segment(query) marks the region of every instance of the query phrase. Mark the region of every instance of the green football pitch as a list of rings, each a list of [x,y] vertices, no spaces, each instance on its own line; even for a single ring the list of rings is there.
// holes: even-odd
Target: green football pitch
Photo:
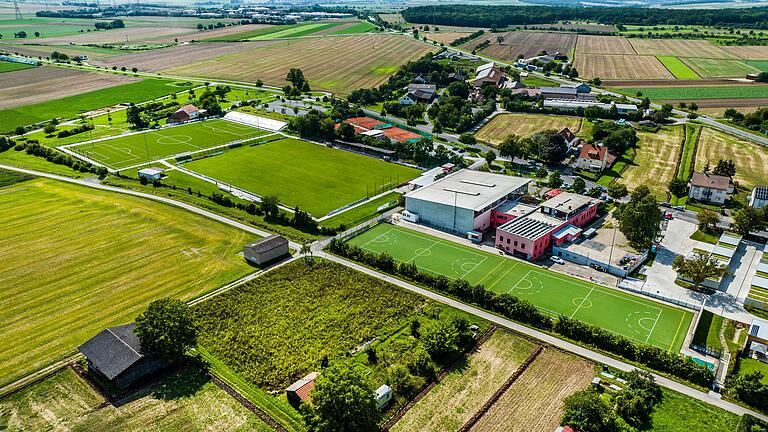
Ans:
[[[466,246],[391,224],[381,224],[352,239],[350,243],[375,253],[387,252],[400,262],[414,262],[421,270],[454,278],[462,278],[473,284],[481,283],[487,288],[498,293],[508,293],[529,301],[544,312],[553,316],[564,315],[600,327],[638,342],[651,344],[670,351],[679,352],[694,314],[686,311],[560,274],[526,263]]]
[[[270,133],[263,130],[221,119],[214,119],[198,122],[122,136],[73,146],[69,149],[114,169],[122,169],[135,166],[181,154],[210,148],[231,142],[252,139]]]

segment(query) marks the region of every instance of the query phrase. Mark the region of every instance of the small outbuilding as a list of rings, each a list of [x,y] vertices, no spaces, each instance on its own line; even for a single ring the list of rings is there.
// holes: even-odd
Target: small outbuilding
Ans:
[[[286,390],[286,394],[288,401],[292,406],[297,407],[303,402],[311,402],[311,393],[314,388],[316,379],[319,374],[318,372],[312,372],[290,385]]]
[[[284,237],[277,235],[271,235],[255,242],[246,245],[243,252],[245,259],[249,262],[259,266],[283,256],[288,255],[289,251],[288,241]]]
[[[154,356],[149,356],[142,353],[141,344],[134,331],[137,324],[132,323],[105,329],[79,347],[79,351],[86,357],[89,371],[106,383],[119,390],[124,389],[167,366],[169,362]]]
[[[151,167],[147,168],[139,169],[138,174],[139,178],[144,178],[150,181],[154,181],[162,179],[164,174],[164,169],[158,168]]]
[[[377,408],[381,411],[390,402],[393,396],[392,390],[387,384],[383,384],[376,390],[375,395],[375,400]]]

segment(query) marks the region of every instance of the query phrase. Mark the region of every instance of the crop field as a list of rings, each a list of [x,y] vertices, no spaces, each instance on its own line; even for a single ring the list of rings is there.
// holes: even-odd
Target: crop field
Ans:
[[[94,30],[94,23],[92,20],[78,19],[70,19],[64,20],[52,18],[36,17],[27,17],[20,20],[4,19],[0,18],[0,34],[4,35],[6,39],[12,39],[14,33],[23,31],[27,33],[27,37],[22,40],[36,40],[40,38],[56,36],[72,35],[77,34],[81,31]],[[40,36],[35,36],[36,31]]]
[[[452,371],[423,398],[413,406],[391,430],[393,432],[438,432],[459,430],[482,406],[493,394],[518,368],[533,351],[536,347],[532,342],[510,333],[498,330],[480,348],[478,352],[470,356],[466,362]]]
[[[405,325],[417,308],[424,305],[428,300],[388,283],[332,262],[321,260],[309,264],[304,260],[299,260],[273,270],[260,277],[195,306],[193,310],[200,325],[199,343],[221,360],[253,384],[268,389],[282,389],[295,380],[316,369],[325,355],[331,360],[345,356],[347,352],[376,337],[388,335]]]
[[[768,60],[749,60],[745,61],[745,63],[750,66],[755,68],[761,71],[768,71]]]
[[[136,66],[139,70],[153,72],[167,68],[186,65],[197,61],[201,58],[212,58],[245,51],[255,48],[272,44],[273,42],[266,41],[262,42],[242,42],[237,44],[227,43],[210,43],[190,44],[114,56],[89,62],[94,65],[110,67],[114,66],[131,68]]]
[[[392,35],[375,35],[371,34],[320,38],[288,39],[267,46],[205,60],[195,63],[163,70],[169,73],[224,79],[242,80],[253,82],[261,78],[265,83],[280,86],[284,85],[286,76],[290,68],[301,68],[311,87],[346,95],[357,88],[374,87],[382,83],[401,65],[434,50],[434,48],[409,38]],[[330,51],[336,55],[327,55]]]
[[[577,54],[575,58],[575,66],[582,77],[589,78],[598,77],[602,79],[613,80],[663,79],[673,79],[674,77],[655,56],[624,55],[582,54]]]
[[[692,57],[715,59],[734,59],[735,56],[706,40],[692,39],[660,39],[630,38],[629,41],[636,52],[640,55],[665,56]]]
[[[499,45],[496,40],[497,33],[491,33],[491,45],[487,48],[483,49],[482,53],[489,56],[505,60],[512,61],[516,60],[521,53],[526,58],[534,57],[543,51],[552,54],[559,52],[568,56],[576,44],[576,34],[518,31],[514,31],[499,35],[504,38]]]
[[[704,402],[667,389],[662,389],[663,393],[661,403],[655,406],[651,415],[650,430],[655,431],[684,432],[702,430],[735,431],[739,422],[739,416]]]
[[[742,77],[749,73],[756,73],[761,71],[740,60],[706,59],[708,58],[685,58],[683,61],[702,77],[707,78],[730,77]]]
[[[73,118],[85,112],[122,103],[137,103],[153,99],[170,94],[190,89],[191,85],[156,79],[145,79],[140,81],[124,84],[51,100],[21,107],[0,110],[0,131],[8,131],[18,126],[31,124],[57,118]],[[20,71],[25,73],[30,71]]]
[[[109,30],[85,32],[70,35],[35,38],[35,42],[51,45],[65,45],[108,44],[143,43],[156,38],[169,38],[172,40],[175,36],[179,36],[192,34],[196,35],[198,31],[192,28],[171,25],[136,26],[126,25],[125,28]]]
[[[213,119],[205,121],[126,135],[73,146],[69,149],[113,169],[122,169],[143,164],[188,152],[192,152],[206,149],[236,141],[252,140],[269,133],[263,130],[221,119]]]
[[[10,62],[0,61],[0,73],[16,71],[20,70],[29,69],[36,67],[36,66],[26,64]]]
[[[486,288],[499,293],[509,293],[529,301],[542,311],[553,316],[565,315],[584,322],[595,325],[638,342],[651,344],[671,351],[677,351],[681,346],[692,317],[692,313],[639,297],[546,270],[533,265],[486,252],[391,224],[381,224],[353,239],[349,242],[373,253],[387,252],[398,261],[415,263],[421,270],[451,278],[462,278],[473,284],[482,283]]]
[[[435,42],[443,43],[447,45],[459,38],[466,36],[469,33],[453,32],[442,32],[438,33],[430,32],[425,32],[423,36],[426,36],[428,40],[437,41]]]
[[[563,399],[588,386],[595,374],[595,365],[578,357],[547,347],[529,367],[478,422],[471,430],[478,432],[494,432],[498,431],[513,432],[546,431],[554,430],[559,425],[563,410]]]
[[[768,60],[768,46],[724,46],[721,48],[742,59],[749,60]]]
[[[701,79],[697,73],[695,72],[682,61],[678,58],[674,56],[657,56],[657,59],[673,74],[676,79],[697,80]]]
[[[701,86],[695,87],[691,86],[679,87],[668,86],[658,87],[625,87],[619,88],[623,93],[633,95],[639,92],[653,100],[685,100],[708,99],[753,99],[768,98],[768,85],[756,84],[751,84],[747,85],[715,86]],[[742,104],[747,103],[752,103],[743,101]]]
[[[0,76],[0,110],[19,107],[88,92],[138,81],[137,79],[122,75],[86,72],[78,70],[44,66],[36,68],[5,73]]]
[[[633,55],[637,54],[627,39],[617,36],[603,36],[579,35],[577,39],[576,49],[577,59],[580,55],[587,54],[602,54],[625,55]]]
[[[243,31],[238,33],[206,39],[212,41],[235,41],[244,40],[259,41],[299,37],[318,34],[327,34],[351,23],[350,21],[326,21],[322,22],[306,22],[297,24],[287,25],[268,26],[251,30],[249,26],[242,27]]]
[[[639,139],[636,158],[622,174],[622,180],[631,190],[641,185],[645,185],[660,199],[666,200],[665,192],[669,183],[674,177],[680,151],[684,139],[682,127],[665,127],[655,133],[649,132],[638,132]]]
[[[362,21],[354,23],[348,23],[341,26],[337,28],[331,28],[328,34],[335,35],[339,35],[343,34],[347,35],[365,33],[370,32],[376,30],[377,27],[373,24],[367,21]]]
[[[244,243],[254,240],[253,236],[194,214],[151,201],[44,179],[36,179],[0,188],[0,223],[4,228],[0,240],[0,290],[3,299],[0,314],[3,330],[0,334],[0,386],[71,353],[76,347],[105,327],[130,322],[153,300],[165,297],[189,299],[219,287],[252,271],[239,254]]]
[[[66,368],[55,375],[0,400],[0,430],[82,430],[107,430],[116,432],[141,430],[150,431],[171,431],[183,426],[187,432],[212,430],[225,431],[251,430],[261,432],[267,432],[272,430],[251,412],[198,371],[188,368],[174,373],[161,381],[157,387],[140,389],[131,395],[125,403],[114,405],[71,368]]]
[[[696,170],[700,172],[708,160],[713,167],[719,159],[732,159],[736,165],[736,174],[733,179],[743,186],[751,190],[755,185],[765,185],[768,175],[768,148],[710,128],[706,127],[702,129],[696,156]]]
[[[572,132],[577,133],[581,127],[581,118],[572,116],[531,114],[519,114],[515,113],[509,114],[498,114],[489,122],[484,125],[476,134],[477,139],[488,143],[492,145],[498,145],[509,135],[514,134],[523,137],[528,137],[533,134],[544,130],[553,129],[560,130],[565,127],[569,128]]]
[[[344,205],[365,197],[375,195],[382,191],[419,176],[418,170],[372,158],[300,140],[287,138],[251,147],[242,147],[225,152],[220,155],[186,163],[185,168],[220,180],[262,196],[276,195],[282,203],[291,207],[297,206],[319,217]]]
[[[9,52],[16,53],[33,57],[39,57],[44,58],[50,55],[54,51],[58,51],[66,54],[71,57],[78,55],[89,55],[89,62],[98,58],[117,55],[124,53],[116,49],[113,49],[89,46],[71,46],[37,45],[23,45],[18,43],[12,44],[5,43],[0,45],[2,49]]]

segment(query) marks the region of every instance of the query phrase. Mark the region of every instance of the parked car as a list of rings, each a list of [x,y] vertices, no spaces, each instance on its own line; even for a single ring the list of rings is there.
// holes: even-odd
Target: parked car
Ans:
[[[671,204],[668,202],[663,202],[659,204],[660,206],[668,208],[671,208]]]
[[[565,261],[561,258],[557,256],[552,256],[551,255],[550,260],[558,264],[562,264],[561,265],[565,264]]]
[[[680,211],[686,211],[686,207],[681,205],[675,205],[677,206],[673,206],[672,208]]]
[[[664,218],[665,220],[669,220],[673,219],[673,216],[671,212],[667,211],[666,213],[665,211]]]

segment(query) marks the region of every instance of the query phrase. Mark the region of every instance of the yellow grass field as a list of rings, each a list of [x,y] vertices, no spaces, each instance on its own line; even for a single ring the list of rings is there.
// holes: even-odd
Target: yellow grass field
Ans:
[[[430,32],[428,33],[423,33],[423,35],[427,37],[427,39],[448,45],[449,44],[457,39],[468,35],[470,33],[456,32],[444,32],[438,33]]]
[[[742,59],[749,60],[768,60],[768,46],[723,46],[721,48],[734,55]]]
[[[603,54],[626,55],[632,55],[636,53],[627,39],[619,36],[605,36],[579,35],[577,39],[576,52],[577,56],[580,54]]]
[[[624,55],[584,54],[576,54],[574,65],[579,72],[582,78],[593,78],[598,77],[604,80],[619,80],[674,79],[674,77],[662,64],[655,56]]]
[[[492,145],[499,145],[508,135],[515,134],[523,137],[527,137],[537,132],[550,129],[560,130],[567,127],[573,132],[576,133],[581,129],[582,119],[578,117],[557,115],[505,113],[497,115],[477,132],[476,137],[478,140],[486,142]]]
[[[645,184],[660,199],[666,200],[665,192],[668,188],[668,183],[673,179],[679,156],[680,148],[683,143],[683,131],[681,126],[665,127],[656,133],[638,132],[639,143],[636,156],[633,163],[629,165],[622,175],[622,181],[631,189]]]
[[[630,38],[629,41],[637,53],[641,55],[653,55],[706,58],[727,59],[732,59],[736,56],[705,40],[655,39]]]
[[[195,63],[165,69],[164,72],[183,75],[254,82],[259,78],[269,85],[285,86],[285,78],[290,68],[301,68],[312,89],[325,90],[344,95],[356,89],[374,87],[382,83],[403,64],[438,48],[408,38],[399,36],[366,34],[340,37],[322,37],[280,41],[270,45],[208,59]]]
[[[470,356],[466,365],[457,367],[443,380],[434,387],[426,396],[413,406],[391,430],[393,432],[433,432],[456,431],[479,410],[482,406],[525,360],[536,347],[533,343],[510,333],[499,330],[481,346],[479,352]]]
[[[575,356],[549,348],[543,351],[529,367],[474,426],[470,431],[479,432],[513,432],[552,431],[559,425],[563,409],[563,399],[588,386],[595,374],[594,364]]]
[[[0,240],[0,322],[3,329],[0,334],[0,386],[74,352],[79,345],[107,326],[129,323],[153,300],[168,297],[187,300],[212,290],[254,271],[241,257],[242,246],[255,238],[244,232],[185,211],[156,202],[45,179],[34,179],[0,188],[0,225],[4,228]]]
[[[708,161],[713,168],[719,159],[732,159],[736,165],[736,174],[734,178],[741,186],[751,190],[755,185],[768,185],[768,148],[710,128],[704,128],[702,131],[696,156],[695,166],[697,171],[701,171]]]

